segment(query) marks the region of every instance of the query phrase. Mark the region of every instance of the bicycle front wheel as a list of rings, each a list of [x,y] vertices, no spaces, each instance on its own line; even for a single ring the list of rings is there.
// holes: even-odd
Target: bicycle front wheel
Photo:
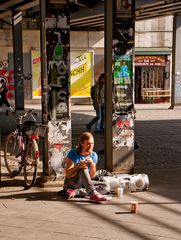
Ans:
[[[20,153],[20,148],[18,139],[18,135],[16,133],[13,133],[9,134],[6,140],[4,150],[4,158],[6,167],[11,178],[17,175],[21,172],[22,168],[22,157]]]
[[[25,151],[24,171],[24,176],[25,186],[27,189],[33,187],[36,181],[37,173],[38,164],[39,160],[39,153],[38,146],[36,140],[31,140],[27,143]]]

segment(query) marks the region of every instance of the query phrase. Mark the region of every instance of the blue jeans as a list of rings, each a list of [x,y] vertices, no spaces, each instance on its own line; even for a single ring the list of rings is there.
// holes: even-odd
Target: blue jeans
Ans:
[[[104,105],[101,105],[100,107],[101,115],[100,128],[101,133],[103,130],[104,132],[104,114],[105,108],[104,110]]]
[[[101,116],[101,110],[100,106],[97,108],[94,107],[95,111],[96,111],[96,115],[87,125],[88,128],[91,128],[95,123],[95,130],[99,130],[98,126],[97,125],[99,120]]]

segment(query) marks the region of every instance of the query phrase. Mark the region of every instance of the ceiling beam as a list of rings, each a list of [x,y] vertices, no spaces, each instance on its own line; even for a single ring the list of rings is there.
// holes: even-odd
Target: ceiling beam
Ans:
[[[70,18],[70,23],[73,23],[87,20],[88,19],[92,19],[102,17],[104,17],[104,13],[100,13],[102,14],[96,14],[91,16],[78,18],[79,19],[75,19],[71,20]]]
[[[167,0],[169,1],[160,1],[154,4],[144,5],[143,5],[135,11],[136,19],[137,20],[144,20],[144,19],[160,17],[171,15],[179,14],[181,9],[181,1],[179,0],[171,0],[173,1]]]
[[[9,1],[5,3],[1,4],[0,5],[0,9],[3,10],[7,10],[11,8],[13,7],[11,6],[24,2],[23,0],[12,0],[14,1]]]
[[[179,11],[181,10],[181,5],[180,3],[180,7],[179,5],[177,8],[161,9],[163,10],[158,9],[158,11],[142,12],[141,14],[139,13],[140,14],[135,16],[138,17],[140,16],[141,17],[149,15],[155,15],[153,16],[163,14],[169,15],[167,14],[173,15]]]
[[[25,4],[25,1],[23,5],[16,8],[13,10],[17,10],[24,11],[31,8],[39,5],[39,0],[34,0],[30,2]],[[3,13],[0,13],[0,18],[5,18],[3,17],[11,16],[11,10],[6,10],[8,11],[4,11]],[[12,4],[11,2],[11,7],[14,5],[14,1],[13,0],[13,5]],[[0,5],[0,9],[1,11],[1,6],[4,4]],[[22,0],[21,1],[22,3]]]
[[[23,11],[31,8],[37,6],[39,6],[39,0],[35,0],[29,3],[27,3],[16,9]]]
[[[92,19],[88,18],[86,19],[81,21],[75,22],[71,22],[71,25],[75,25],[80,24],[78,25],[86,23],[92,23],[102,21],[104,21],[104,17],[101,17],[97,18],[93,18],[95,19],[90,18]]]
[[[104,24],[104,20],[101,20],[93,22],[88,22],[77,24],[71,24],[71,26],[91,26],[91,27],[95,25],[103,25]]]
[[[152,6],[146,8],[144,7],[140,8],[140,10],[146,12],[151,11],[162,10],[163,9],[164,10],[170,8],[178,8],[176,7],[181,5],[181,2],[177,2],[177,3],[168,4],[158,5],[154,7]]]

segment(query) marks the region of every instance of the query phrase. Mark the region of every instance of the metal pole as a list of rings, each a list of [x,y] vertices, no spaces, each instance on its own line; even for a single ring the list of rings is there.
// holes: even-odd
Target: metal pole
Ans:
[[[107,0],[105,2],[105,55],[104,59],[105,65],[105,160],[106,170],[111,171],[113,170],[113,164],[112,143],[112,45],[113,31],[112,33],[113,25],[113,1]]]
[[[43,124],[48,124],[48,93],[47,70],[46,50],[46,31],[45,27],[46,11],[46,7],[47,1],[43,0],[40,0],[40,38],[41,58],[41,77],[42,97],[42,120]],[[47,131],[43,139],[43,175],[48,177],[49,173],[48,154],[48,134]]]

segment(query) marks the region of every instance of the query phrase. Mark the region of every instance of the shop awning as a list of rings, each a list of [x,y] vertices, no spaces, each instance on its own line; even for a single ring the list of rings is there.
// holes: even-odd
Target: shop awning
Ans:
[[[170,48],[135,48],[135,54],[138,55],[168,55],[172,53],[172,49]]]

